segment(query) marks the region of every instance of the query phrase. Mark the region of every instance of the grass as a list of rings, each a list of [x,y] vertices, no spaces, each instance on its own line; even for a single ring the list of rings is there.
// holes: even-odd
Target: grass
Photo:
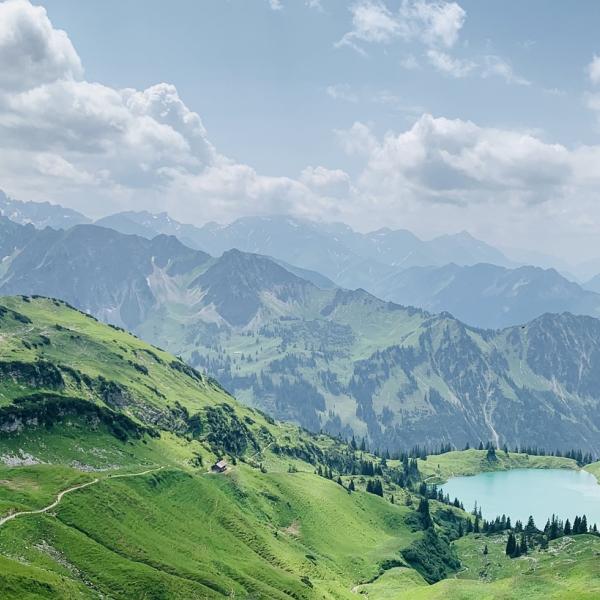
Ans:
[[[30,575],[42,568],[66,577],[74,590],[78,584],[116,598],[209,598],[252,593],[261,598],[350,598],[355,583],[377,577],[383,562],[398,558],[398,552],[421,534],[408,528],[405,519],[410,510],[361,491],[350,495],[337,484],[312,474],[266,474],[242,465],[228,475],[194,475],[173,469],[137,478],[104,481],[67,497],[56,510],[57,517],[37,516],[15,519],[0,531],[0,554],[11,559],[0,579],[0,596],[10,597],[11,575],[28,563]],[[48,597],[67,597],[62,588],[50,587]]]
[[[575,460],[560,457],[546,456],[536,456],[510,452],[506,454],[502,451],[497,451],[497,461],[487,461],[487,451],[471,449],[463,451],[454,451],[438,455],[428,456],[427,460],[418,460],[419,469],[429,483],[435,483],[440,484],[446,482],[450,477],[459,476],[474,475],[481,472],[496,471],[523,468],[537,468],[548,469],[555,468],[578,469],[577,464]]]

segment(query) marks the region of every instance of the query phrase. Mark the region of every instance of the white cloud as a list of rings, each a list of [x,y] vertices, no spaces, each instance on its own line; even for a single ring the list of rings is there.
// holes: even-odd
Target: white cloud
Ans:
[[[533,132],[479,126],[473,122],[456,119],[438,118],[425,114],[405,131],[376,136],[368,125],[356,122],[348,131],[337,131],[343,149],[364,164],[352,185],[352,195],[346,206],[346,220],[365,230],[387,225],[408,228],[426,235],[464,229],[466,222],[473,232],[493,242],[509,245],[519,238],[530,245],[575,256],[583,251],[600,233],[600,208],[597,201],[597,190],[600,183],[600,146],[567,147],[548,142]]]
[[[25,0],[8,0],[0,4],[0,90],[19,90],[61,79],[66,80],[79,79],[83,73],[80,60],[65,32],[53,28],[43,7],[32,5]]]
[[[53,28],[44,9],[35,7],[23,0],[10,0],[0,4],[0,58],[3,68],[0,74],[0,184],[16,197],[43,198],[50,196],[93,215],[138,205],[150,208],[168,203],[178,216],[202,219],[208,209],[212,218],[231,218],[236,215],[278,210],[307,214],[326,203],[304,183],[283,177],[266,177],[219,154],[210,141],[199,116],[185,105],[174,86],[162,82],[144,90],[118,89],[84,80],[80,60],[66,34]]]
[[[336,46],[349,45],[360,52],[365,53],[360,43],[389,43],[397,39],[410,40],[416,39],[428,47],[452,47],[456,42],[467,15],[462,7],[455,2],[414,0],[403,0],[398,12],[392,12],[382,0],[359,0],[350,7],[353,29],[343,36]]]
[[[431,65],[439,71],[456,78],[460,78],[465,77],[471,73],[476,66],[475,62],[468,60],[463,60],[455,58],[444,52],[430,48],[427,52],[428,59]]]
[[[269,5],[272,10],[281,10],[283,9],[283,5],[281,1],[282,0],[269,0]]]
[[[340,169],[328,169],[321,166],[315,167],[309,166],[304,169],[301,174],[300,181],[308,187],[317,191],[322,194],[333,196],[341,196],[349,192],[351,184],[349,175],[344,171]]]
[[[504,59],[495,55],[488,55],[484,57],[484,67],[482,73],[482,77],[485,78],[495,76],[501,77],[506,83],[527,86],[531,85],[531,82],[524,78],[516,75],[511,65]]]
[[[358,188],[371,195],[390,198],[412,196],[414,200],[463,205],[485,201],[493,194],[497,202],[506,201],[528,204],[543,203],[574,185],[581,185],[591,177],[596,181],[600,178],[589,168],[595,153],[570,151],[562,145],[546,143],[528,132],[479,127],[472,122],[455,119],[436,118],[424,114],[409,130],[399,134],[389,132],[379,141],[367,125],[355,123],[349,131],[339,133],[346,151],[355,154],[360,153],[366,158],[366,165],[359,179]]]
[[[590,63],[587,68],[588,75],[589,79],[592,84],[596,85],[600,84],[600,56],[595,55]]]
[[[421,37],[424,43],[430,46],[443,46],[449,48],[454,46],[465,21],[466,13],[462,7],[454,2],[437,1],[433,2],[418,1],[411,3],[405,2],[401,10],[402,19],[406,22],[407,26],[416,29],[416,35]]]
[[[359,52],[364,53],[360,46],[356,42],[377,43],[389,43],[401,33],[399,23],[391,12],[383,2],[379,0],[363,0],[356,3],[351,6],[353,29],[344,35],[340,41],[336,43],[337,47],[345,45],[351,46]]]

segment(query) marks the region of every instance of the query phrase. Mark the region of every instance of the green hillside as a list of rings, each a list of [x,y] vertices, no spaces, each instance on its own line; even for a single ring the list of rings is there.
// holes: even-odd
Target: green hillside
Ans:
[[[414,509],[363,491],[365,477],[356,477],[356,492],[314,473],[316,467],[356,455],[344,444],[275,422],[255,410],[239,405],[221,388],[162,351],[55,300],[4,297],[0,302],[1,378],[0,439],[0,515],[43,509],[63,490],[86,483],[90,484],[67,494],[48,513],[21,515],[0,525],[0,595],[4,598],[79,598],[104,596],[120,598],[202,598],[251,595],[262,598],[346,598],[355,584],[373,579],[389,565],[405,564],[401,552],[424,535]],[[224,455],[231,465],[225,474],[211,474],[210,465]],[[405,494],[385,473],[398,500]],[[351,478],[342,472],[346,487]]]
[[[600,551],[600,539],[594,536],[564,537],[517,560],[502,555],[506,535],[459,534],[474,517],[455,507],[430,499],[427,504],[432,520],[423,514],[422,479],[442,477],[459,464],[475,470],[484,452],[450,453],[414,463],[386,461],[340,441],[277,422],[237,402],[217,385],[166,353],[53,299],[12,297],[0,299],[0,393],[0,597],[10,599],[69,598],[161,599],[182,598],[283,598],[309,599],[466,598],[561,597],[557,591],[580,590],[583,598],[600,593],[600,579],[594,556]],[[535,456],[535,466],[575,466],[565,459]],[[224,456],[229,466],[224,473],[211,473],[211,464]],[[522,465],[522,455],[514,455],[499,469]],[[382,497],[364,489],[380,481]],[[485,559],[478,552],[483,542],[493,549]],[[576,565],[568,562],[574,550],[581,558]],[[560,565],[562,579],[557,587],[554,574]]]

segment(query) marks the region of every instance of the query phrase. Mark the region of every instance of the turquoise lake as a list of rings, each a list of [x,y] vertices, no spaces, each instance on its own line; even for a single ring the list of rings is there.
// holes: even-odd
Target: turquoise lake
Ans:
[[[513,470],[482,473],[474,476],[454,477],[441,487],[453,500],[457,496],[468,511],[472,510],[475,502],[480,506],[484,518],[489,519],[505,514],[513,520],[519,519],[524,522],[532,515],[538,527],[543,527],[547,520],[553,513],[563,519],[569,518],[572,522],[575,515],[586,515],[590,525],[596,522],[600,528],[600,486],[593,475],[587,472],[562,469],[517,469]]]

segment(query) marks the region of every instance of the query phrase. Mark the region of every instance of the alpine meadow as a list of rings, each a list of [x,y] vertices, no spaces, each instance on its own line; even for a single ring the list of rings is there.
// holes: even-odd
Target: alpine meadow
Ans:
[[[0,598],[10,600],[194,600],[234,598],[253,600],[592,600],[600,598],[600,142],[600,14],[594,0],[573,4],[423,0],[142,0],[75,3],[65,0],[0,0]]]

